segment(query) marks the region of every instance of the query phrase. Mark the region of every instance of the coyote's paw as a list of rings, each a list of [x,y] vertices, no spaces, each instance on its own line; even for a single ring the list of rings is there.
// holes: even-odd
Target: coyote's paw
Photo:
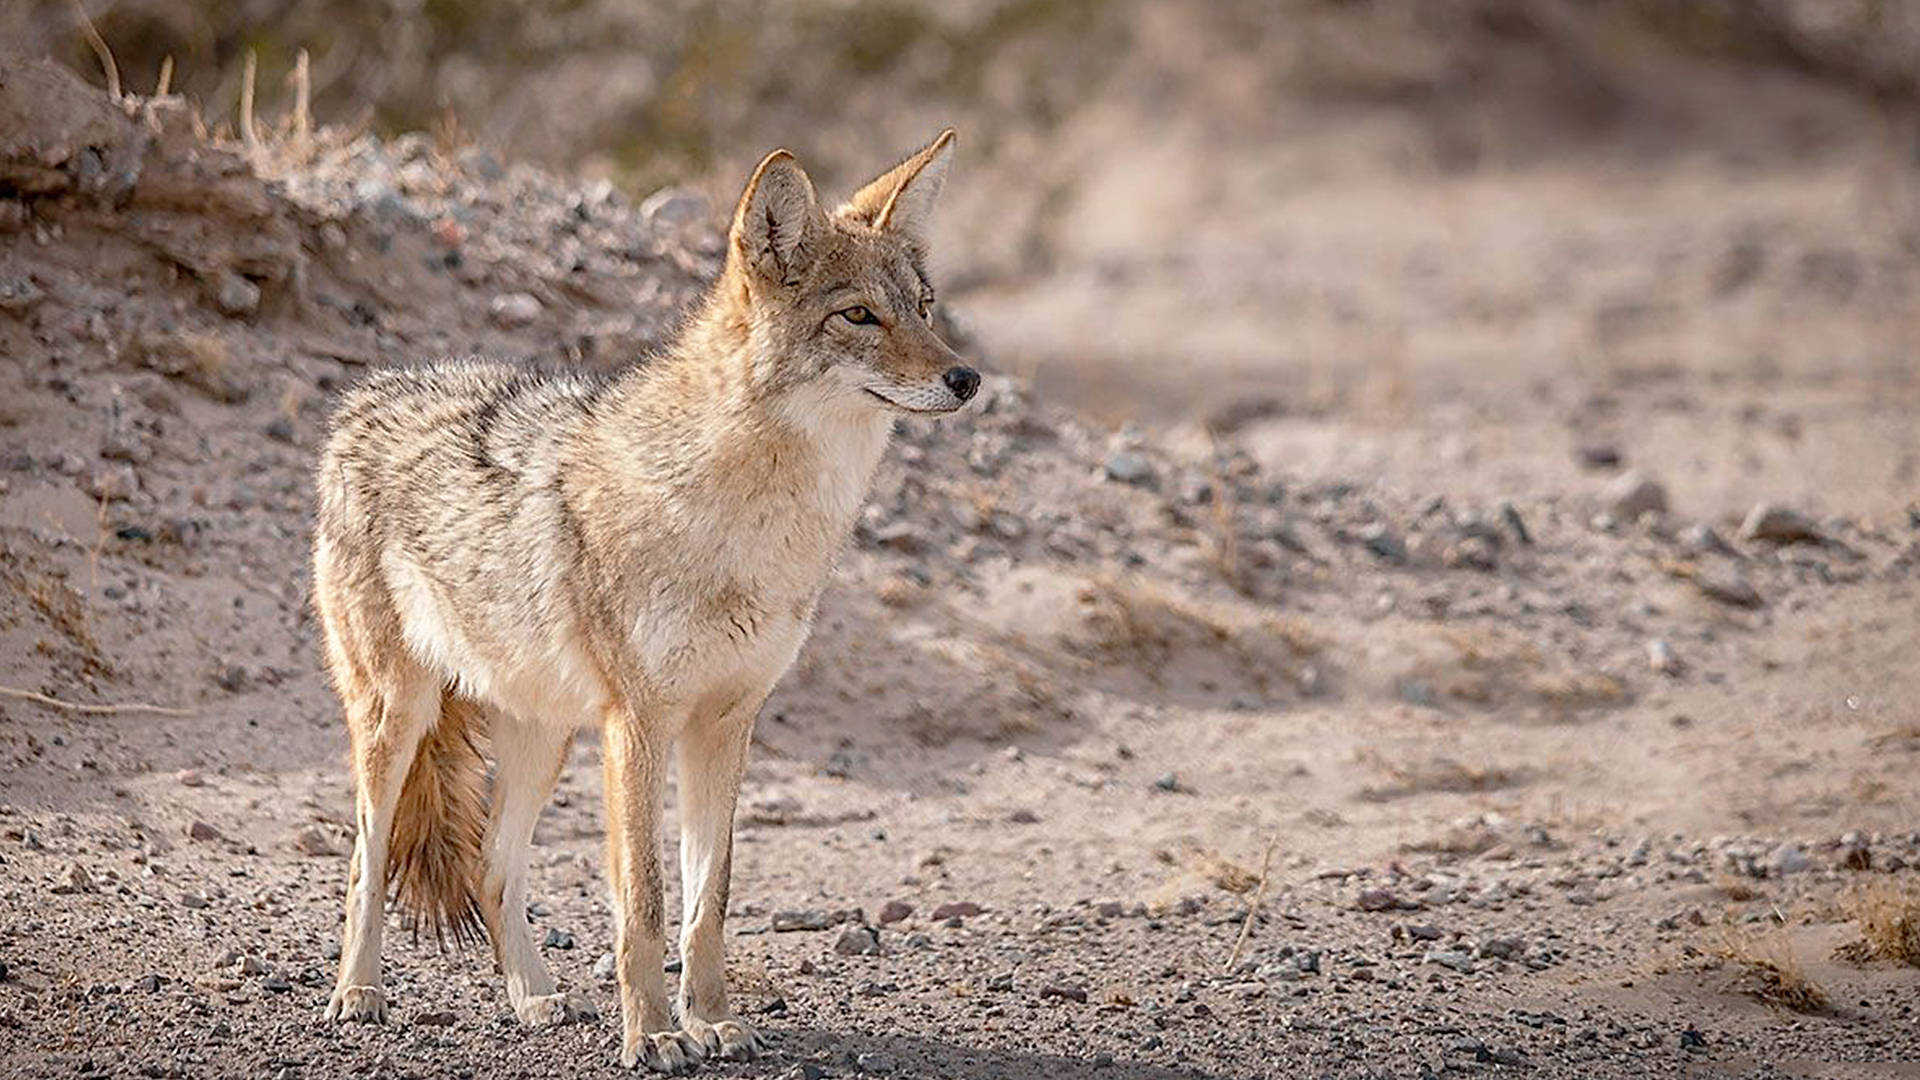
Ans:
[[[592,1002],[582,995],[573,993],[556,993],[526,998],[516,1006],[516,1013],[523,1024],[532,1027],[548,1027],[597,1019],[599,1014]]]
[[[684,1032],[667,1031],[641,1034],[628,1038],[621,1056],[621,1064],[628,1068],[642,1067],[659,1073],[678,1074],[688,1071],[704,1057],[702,1047]]]
[[[728,1017],[709,1022],[698,1018],[689,1017],[683,1020],[683,1033],[698,1043],[706,1057],[745,1062],[756,1057],[765,1049],[765,1042],[752,1027],[736,1018]]]
[[[386,1002],[381,988],[369,985],[342,986],[334,992],[325,1014],[327,1021],[342,1022],[361,1022],[384,1023],[387,1018]]]

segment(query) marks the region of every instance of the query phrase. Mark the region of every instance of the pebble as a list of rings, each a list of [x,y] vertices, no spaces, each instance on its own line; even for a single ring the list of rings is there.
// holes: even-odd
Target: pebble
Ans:
[[[1455,950],[1439,950],[1429,952],[1426,958],[1427,963],[1442,966],[1463,974],[1472,974],[1477,968],[1468,952]]]
[[[1376,912],[1400,909],[1418,909],[1418,903],[1405,900],[1391,890],[1383,888],[1373,888],[1361,891],[1356,898],[1355,905],[1361,911]]]
[[[1180,783],[1177,773],[1173,771],[1168,771],[1161,774],[1154,780],[1153,787],[1157,790],[1171,793],[1180,791]]]
[[[94,892],[98,889],[95,881],[84,866],[76,862],[69,865],[65,873],[57,884],[52,888],[52,892],[63,895]]]
[[[456,1019],[455,1014],[450,1011],[437,1011],[418,1014],[414,1017],[412,1023],[417,1026],[440,1027],[449,1027],[453,1025]]]
[[[100,462],[84,473],[81,480],[81,488],[93,498],[110,502],[130,499],[140,491],[138,475],[133,466],[123,461]]]
[[[187,769],[181,771],[177,776],[177,781],[181,786],[189,788],[200,788],[206,783],[203,774],[197,770]]]
[[[294,443],[296,434],[294,426],[291,420],[284,416],[277,416],[266,424],[263,430],[268,437],[282,443],[290,445]]]
[[[262,988],[272,993],[286,993],[292,989],[292,984],[284,972],[277,971],[268,976],[262,983]]]
[[[1617,446],[1602,443],[1580,445],[1575,454],[1582,465],[1592,469],[1607,469],[1616,468],[1623,462],[1623,457]]]
[[[1483,957],[1507,960],[1516,960],[1524,956],[1525,950],[1524,938],[1511,936],[1490,938],[1479,945],[1478,954]]]
[[[1758,590],[1736,572],[1729,569],[1708,569],[1696,574],[1693,580],[1695,587],[1703,594],[1711,599],[1732,606],[1751,609],[1761,607],[1764,601]]]
[[[1389,562],[1402,563],[1408,558],[1406,544],[1385,525],[1381,523],[1373,523],[1364,527],[1359,534],[1362,541],[1369,551],[1379,558]]]
[[[575,946],[575,939],[571,933],[555,928],[548,928],[543,943],[545,947],[562,950],[572,950]]]
[[[880,944],[876,933],[870,928],[863,926],[852,926],[843,931],[833,946],[834,952],[843,955],[872,955],[880,952]]]
[[[232,318],[242,318],[250,316],[256,312],[261,300],[261,293],[258,286],[243,276],[230,272],[222,272],[215,283],[215,305],[222,313]]]
[[[1042,988],[1039,995],[1043,999],[1059,999],[1072,1001],[1078,1003],[1085,1003],[1088,996],[1086,989],[1080,985],[1068,983],[1050,983]]]
[[[496,325],[504,329],[515,329],[525,327],[540,317],[543,308],[539,300],[530,294],[523,292],[514,292],[499,295],[493,298],[489,305],[489,316]]]
[[[893,1059],[888,1055],[878,1051],[863,1051],[854,1056],[854,1065],[863,1072],[878,1075],[883,1075],[893,1072],[895,1065]]]
[[[1803,872],[1812,868],[1814,864],[1809,855],[1797,844],[1786,842],[1774,849],[1769,858],[1768,867],[1775,876],[1781,876]]]
[[[205,821],[195,820],[188,827],[187,834],[190,840],[208,842],[222,840],[224,835],[213,825]]]
[[[1647,513],[1665,513],[1668,508],[1668,497],[1665,487],[1657,481],[1637,471],[1630,471],[1623,474],[1605,488],[1600,497],[1608,513],[1623,521],[1632,522]]]
[[[615,956],[611,951],[602,953],[596,961],[592,970],[593,977],[602,984],[610,985],[617,981],[617,965]]]
[[[314,824],[301,829],[294,837],[293,846],[300,853],[317,857],[331,856],[340,854],[332,836],[322,825]]]
[[[953,901],[937,906],[932,913],[932,918],[937,921],[959,918],[966,918],[976,916],[984,912],[984,908],[978,904],[971,901]]]
[[[1744,520],[1737,536],[1744,541],[1766,541],[1782,544],[1820,541],[1823,537],[1817,525],[1805,515],[1791,509],[1774,504],[1762,502],[1754,506]]]
[[[772,916],[771,927],[774,932],[813,931],[828,929],[838,922],[827,912],[820,909],[801,909],[777,912]]]
[[[883,926],[899,922],[911,916],[914,911],[913,905],[905,900],[894,899],[886,902],[879,910],[876,921]]]
[[[1646,644],[1649,667],[1658,674],[1677,675],[1682,669],[1682,662],[1670,642],[1663,638],[1654,638]]]
[[[1148,458],[1137,451],[1122,449],[1111,452],[1105,459],[1104,470],[1107,478],[1116,482],[1139,486],[1150,486],[1155,478],[1152,464]]]

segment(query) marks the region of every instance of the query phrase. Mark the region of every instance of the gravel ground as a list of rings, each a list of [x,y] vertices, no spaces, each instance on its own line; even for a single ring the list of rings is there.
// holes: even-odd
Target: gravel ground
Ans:
[[[1372,473],[1274,453],[1273,416],[1202,439],[1176,425],[1105,427],[998,376],[959,423],[904,425],[807,650],[762,717],[739,828],[730,947],[734,991],[774,1047],[761,1063],[704,1067],[714,1076],[847,1077],[1902,1076],[1920,1059],[1920,971],[1874,944],[1874,911],[1920,915],[1920,833],[1914,833],[1920,512],[1885,494],[1816,501],[1795,487],[1706,514],[1702,471],[1634,441],[1673,398],[1730,399],[1721,375],[1683,368],[1508,455],[1524,484],[1446,483],[1444,466]],[[350,841],[344,734],[321,674],[304,582],[309,464],[332,395],[371,363],[468,350],[590,366],[617,363],[657,343],[717,264],[720,242],[705,202],[673,189],[643,201],[425,140],[331,140],[251,166],[162,110],[149,127],[50,67],[8,60],[0,91],[0,511],[0,684],[97,711],[0,698],[0,1074],[30,1076],[571,1076],[613,1073],[617,1023],[521,1031],[484,954],[389,938],[393,1023],[376,1029],[323,1024]],[[612,1014],[597,767],[594,740],[579,744],[538,834],[533,915],[557,975]],[[1801,384],[1740,384],[1759,459],[1718,490],[1767,490]],[[1321,414],[1315,438],[1382,438],[1375,423]],[[1874,409],[1912,392],[1911,372],[1883,371]],[[1862,399],[1842,395],[1809,425],[1843,425]]]

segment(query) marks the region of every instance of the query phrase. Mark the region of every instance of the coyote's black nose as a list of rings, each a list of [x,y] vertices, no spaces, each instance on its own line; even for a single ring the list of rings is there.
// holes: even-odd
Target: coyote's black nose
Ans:
[[[980,375],[969,367],[957,366],[947,370],[942,377],[945,384],[962,402],[967,401],[977,392],[980,382]]]

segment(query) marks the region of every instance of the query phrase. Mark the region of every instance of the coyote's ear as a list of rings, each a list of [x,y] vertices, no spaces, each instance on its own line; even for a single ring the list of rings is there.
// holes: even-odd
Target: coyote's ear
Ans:
[[[809,263],[827,222],[818,205],[812,184],[791,153],[783,149],[772,152],[758,166],[739,200],[729,235],[733,256],[769,280],[786,284],[797,281]]]
[[[864,222],[879,230],[899,233],[917,245],[925,246],[934,208],[948,172],[955,132],[947,128],[928,145],[859,190],[839,211],[843,215]]]

